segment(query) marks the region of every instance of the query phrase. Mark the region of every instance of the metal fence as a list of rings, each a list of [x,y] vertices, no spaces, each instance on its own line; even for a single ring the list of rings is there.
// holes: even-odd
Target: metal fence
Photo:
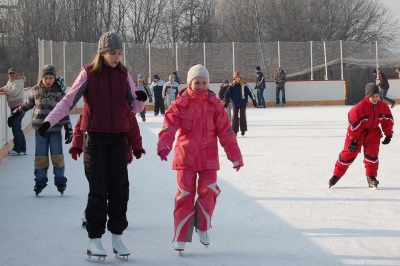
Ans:
[[[341,79],[343,79],[343,64],[350,64],[357,65],[361,67],[374,67],[380,65],[400,65],[400,59],[386,56],[378,53],[378,43],[366,44],[344,41],[334,41],[320,42],[310,41],[308,42],[285,42],[255,43],[223,43],[219,44],[209,43],[181,44],[140,44],[124,43],[123,63],[130,68],[131,73],[134,78],[141,73],[151,80],[154,74],[158,74],[165,81],[173,71],[177,70],[182,83],[185,83],[187,71],[192,65],[200,63],[206,66],[210,73],[210,82],[220,82],[224,79],[231,79],[233,71],[240,70],[245,80],[255,81],[254,68],[259,65],[267,80],[273,80],[277,67],[282,67],[289,78],[306,73],[311,73],[311,80],[313,80],[313,71],[324,69],[325,73],[324,80],[330,79],[328,68],[333,65],[341,67]],[[97,43],[67,42],[58,42],[39,40],[39,68],[48,63],[54,65],[57,71],[57,75],[65,77],[68,85],[72,84],[83,66],[92,62],[97,50]]]

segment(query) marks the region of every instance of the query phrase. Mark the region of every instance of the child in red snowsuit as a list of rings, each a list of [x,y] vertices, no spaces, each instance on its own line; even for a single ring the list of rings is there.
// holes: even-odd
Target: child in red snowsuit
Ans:
[[[172,168],[177,171],[177,183],[178,189],[175,196],[174,221],[174,234],[175,250],[183,252],[186,242],[191,242],[194,227],[202,243],[207,247],[210,243],[208,231],[211,227],[211,219],[220,190],[217,184],[217,171],[220,167],[219,162],[217,138],[237,172],[243,165],[243,161],[236,137],[232,130],[228,116],[221,102],[212,91],[208,90],[209,75],[208,71],[203,65],[195,65],[189,71],[187,77],[188,87],[180,91],[177,98],[171,105],[164,117],[163,127],[159,134],[157,152],[161,159],[167,161],[167,155],[171,151],[177,130],[177,140],[174,147],[174,155]],[[198,196],[195,200],[196,192]]]
[[[376,188],[380,181],[376,180],[379,162],[378,158],[380,142],[383,131],[385,138],[382,144],[389,144],[393,135],[393,129],[394,121],[389,107],[383,102],[379,100],[379,88],[373,83],[368,83],[365,88],[365,98],[351,109],[348,114],[349,124],[343,151],[339,154],[339,158],[336,162],[333,175],[329,182],[329,187],[334,186],[346,172],[348,168],[353,162],[357,156],[361,151],[361,147],[363,147],[365,168],[368,183],[370,188]],[[379,127],[380,124],[382,129]]]

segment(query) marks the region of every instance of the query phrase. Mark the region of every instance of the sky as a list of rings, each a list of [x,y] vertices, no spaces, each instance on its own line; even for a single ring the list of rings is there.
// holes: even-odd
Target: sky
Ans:
[[[283,108],[247,109],[248,129],[245,137],[237,137],[245,165],[236,173],[220,147],[221,169],[218,173],[218,184],[221,190],[209,233],[212,242],[207,250],[195,235],[180,257],[173,247],[173,208],[176,189],[176,172],[171,169],[172,156],[162,163],[156,153],[157,134],[162,126],[162,117],[148,112],[146,123],[139,122],[146,155],[129,165],[130,187],[130,199],[127,213],[129,224],[122,237],[123,242],[131,252],[128,262],[122,262],[113,257],[110,232],[106,232],[101,241],[108,254],[104,265],[168,266],[199,265],[257,266],[262,265],[286,266],[377,265],[400,265],[400,187],[399,148],[400,140],[395,134],[391,143],[380,148],[380,159],[378,179],[380,184],[377,190],[368,188],[361,154],[357,158],[344,177],[332,188],[327,187],[337,157],[343,146],[350,106],[331,106],[289,107]],[[88,188],[83,169],[82,156],[76,162],[66,153],[65,160],[68,183],[64,196],[60,196],[53,184],[53,176],[50,169],[48,185],[37,198],[33,190],[34,135],[31,131],[27,136],[28,155],[7,157],[0,164],[0,265],[15,266],[39,266],[46,265],[69,266],[94,265],[86,260],[87,232],[81,228],[81,217],[86,204]],[[400,113],[400,106],[393,109],[395,120]],[[78,116],[71,114],[71,118],[74,123]],[[64,150],[68,151],[69,145],[64,145]]]

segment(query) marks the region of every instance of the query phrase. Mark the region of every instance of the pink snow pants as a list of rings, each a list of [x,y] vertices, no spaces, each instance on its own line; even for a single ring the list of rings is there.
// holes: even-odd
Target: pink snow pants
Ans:
[[[186,169],[177,171],[177,191],[175,196],[174,219],[174,242],[191,242],[194,227],[205,232],[211,228],[211,218],[216,204],[216,200],[221,191],[220,190],[217,184],[217,170],[206,170],[198,172]],[[197,184],[197,194],[198,196],[195,202],[196,190],[196,182]],[[197,178],[197,173],[199,177]]]

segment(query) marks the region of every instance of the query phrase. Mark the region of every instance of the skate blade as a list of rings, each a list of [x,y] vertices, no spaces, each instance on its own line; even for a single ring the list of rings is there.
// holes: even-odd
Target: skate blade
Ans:
[[[105,261],[106,255],[89,255],[89,257],[85,260],[92,262],[101,263],[105,263]],[[92,258],[92,257],[96,257],[97,258]]]
[[[128,257],[130,254],[131,253],[123,254],[119,254],[114,248],[113,251],[115,255],[116,258],[123,261],[128,261]]]

